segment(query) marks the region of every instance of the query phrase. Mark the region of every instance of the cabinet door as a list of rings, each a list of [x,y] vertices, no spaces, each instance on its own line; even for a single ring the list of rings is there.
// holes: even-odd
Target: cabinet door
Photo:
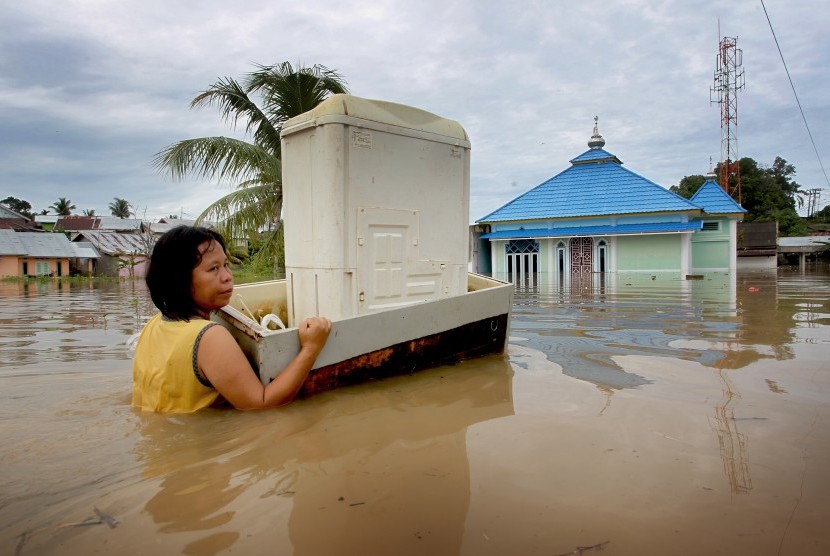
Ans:
[[[424,260],[420,259],[418,211],[411,210],[362,207],[358,211],[358,236],[357,267],[359,291],[358,312],[364,313],[416,303],[441,297],[448,270],[448,262]]]

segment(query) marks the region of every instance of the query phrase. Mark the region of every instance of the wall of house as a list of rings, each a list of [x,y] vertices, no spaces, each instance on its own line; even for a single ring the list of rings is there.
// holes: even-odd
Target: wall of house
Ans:
[[[23,275],[23,265],[26,264],[26,276],[69,276],[69,259],[57,259],[35,258],[22,257],[19,261],[18,271],[15,275]]]
[[[616,251],[617,271],[680,271],[684,270],[683,258],[685,234],[661,234],[655,235],[620,236],[616,240]]]
[[[117,277],[119,274],[119,264],[111,255],[102,254],[98,260],[95,271],[96,275]]]
[[[142,278],[146,277],[149,264],[149,259],[143,256],[136,257],[136,263],[132,270],[132,278]],[[119,278],[130,278],[130,268],[124,267],[117,270]]]
[[[697,232],[692,236],[692,268],[697,271],[710,270],[729,270],[729,223],[718,219],[707,218],[703,223],[710,224],[715,223],[719,226],[717,230],[704,229]]]
[[[506,272],[506,263],[504,254],[505,252],[506,241],[500,240],[493,240],[491,243],[491,262],[492,276],[498,277],[499,276],[503,276]]]
[[[709,223],[717,223],[718,230],[703,229],[693,234],[691,239],[692,251],[692,268],[696,271],[728,271],[735,268],[734,260],[736,253],[734,230],[734,221],[727,218],[706,218],[704,222],[704,227]]]
[[[0,277],[7,276],[18,276],[20,273],[20,264],[19,257],[12,255],[4,255],[0,257]]]
[[[606,272],[675,272],[686,273],[695,268],[727,270],[730,264],[730,222],[726,222],[726,233],[714,232],[695,242],[693,234],[662,234],[606,237],[594,237],[594,259],[595,273],[599,268],[597,247],[600,240],[605,239],[607,245]],[[540,238],[539,243],[539,272],[544,275],[554,275],[557,271],[556,257],[558,241],[563,241],[568,249],[570,238]],[[502,278],[506,276],[505,240],[493,240],[491,255],[492,276]],[[570,255],[566,255],[567,259],[566,267],[569,263]]]

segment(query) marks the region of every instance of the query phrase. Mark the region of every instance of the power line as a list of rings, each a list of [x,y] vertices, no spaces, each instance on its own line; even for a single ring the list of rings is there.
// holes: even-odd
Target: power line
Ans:
[[[819,163],[820,167],[829,187],[830,185],[830,181],[822,163],[820,156],[811,132],[791,77],[777,38],[774,31],[772,24],[763,1],[761,0],[761,4],[763,9],[771,31],[777,48],[794,95],[800,112]]]

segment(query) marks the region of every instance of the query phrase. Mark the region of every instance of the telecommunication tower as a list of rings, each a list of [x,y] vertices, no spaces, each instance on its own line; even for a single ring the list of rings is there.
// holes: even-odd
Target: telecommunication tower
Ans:
[[[714,75],[714,84],[710,91],[710,103],[719,103],[721,119],[721,159],[719,173],[719,181],[722,188],[739,203],[741,202],[740,175],[738,152],[737,127],[738,122],[737,113],[737,91],[744,88],[745,83],[742,62],[742,50],[737,47],[737,38],[731,37],[723,37],[719,44]]]

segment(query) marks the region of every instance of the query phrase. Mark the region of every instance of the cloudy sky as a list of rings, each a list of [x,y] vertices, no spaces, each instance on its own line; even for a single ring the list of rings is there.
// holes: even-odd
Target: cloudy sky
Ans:
[[[229,185],[199,181],[175,182],[153,170],[151,160],[160,149],[180,139],[214,135],[240,135],[225,125],[215,109],[190,110],[188,102],[222,76],[240,78],[257,64],[319,63],[341,72],[354,95],[412,105],[460,122],[471,137],[471,220],[481,217],[569,166],[568,161],[586,150],[595,114],[608,151],[618,155],[628,168],[668,188],[686,176],[705,173],[720,157],[720,111],[710,100],[718,41],[723,36],[738,37],[747,84],[738,97],[739,154],[769,166],[778,155],[797,167],[796,181],[805,189],[823,188],[820,207],[830,203],[830,154],[830,13],[824,0],[764,0],[816,147],[808,134],[760,0],[610,0],[605,2],[496,0],[372,0],[368,1],[204,0],[30,0],[0,5],[0,199],[10,195],[30,202],[37,213],[64,196],[77,206],[105,216],[114,197],[127,198],[139,216],[154,218],[175,214],[192,218],[230,190]]]

